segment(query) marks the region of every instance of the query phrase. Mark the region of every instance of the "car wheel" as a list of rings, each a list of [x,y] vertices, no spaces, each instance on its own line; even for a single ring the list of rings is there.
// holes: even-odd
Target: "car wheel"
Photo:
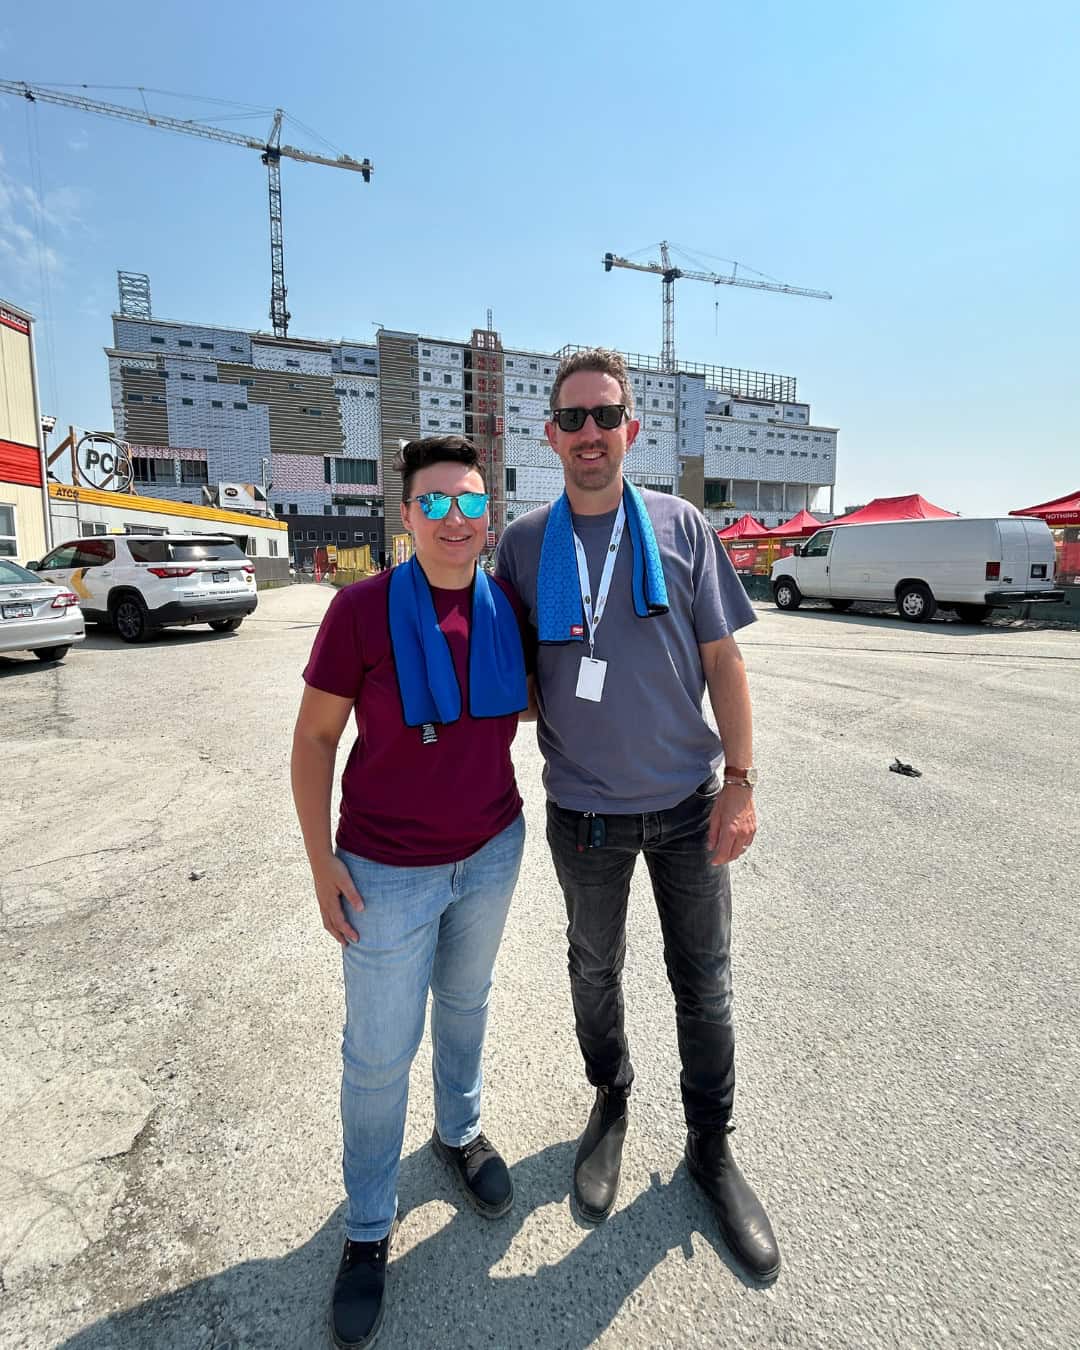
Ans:
[[[111,614],[113,626],[122,640],[129,643],[138,643],[150,637],[154,631],[149,622],[145,605],[139,596],[125,595],[113,604]]]
[[[910,583],[900,588],[897,594],[897,603],[901,616],[909,622],[922,623],[930,621],[936,612],[937,603],[930,589],[922,583]]]
[[[984,622],[990,615],[993,608],[989,605],[971,604],[954,606],[955,612],[959,620],[964,623],[975,624]]]
[[[33,655],[42,662],[58,662],[63,660],[66,656],[70,649],[70,644],[35,649]]]
[[[853,602],[850,600],[830,600],[830,606],[836,612],[841,613],[845,613],[850,609]]]
[[[209,621],[209,625],[214,631],[221,632],[227,632],[236,631],[241,626],[242,618],[238,617],[232,617]]]
[[[803,597],[796,584],[791,578],[781,577],[774,584],[773,589],[775,605],[782,610],[795,610],[801,605]]]

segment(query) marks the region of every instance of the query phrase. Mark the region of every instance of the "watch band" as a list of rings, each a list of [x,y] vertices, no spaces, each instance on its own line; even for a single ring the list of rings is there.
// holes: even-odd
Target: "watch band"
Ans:
[[[741,768],[729,765],[725,765],[723,773],[725,783],[737,783],[742,786],[753,788],[758,780],[758,772],[754,767]]]

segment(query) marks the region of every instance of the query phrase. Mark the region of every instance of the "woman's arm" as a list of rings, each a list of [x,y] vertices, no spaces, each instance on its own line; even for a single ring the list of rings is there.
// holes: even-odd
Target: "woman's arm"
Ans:
[[[345,865],[334,853],[330,815],[334,768],[338,743],[353,709],[353,701],[306,685],[294,732],[291,762],[292,792],[325,929],[344,947],[348,941],[356,941],[358,936],[346,917],[341,901],[343,895],[356,909],[363,909],[363,902]]]

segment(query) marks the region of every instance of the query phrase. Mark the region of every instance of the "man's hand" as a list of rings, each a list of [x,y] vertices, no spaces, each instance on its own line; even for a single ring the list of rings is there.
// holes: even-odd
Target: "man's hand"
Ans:
[[[721,789],[712,808],[707,839],[710,861],[714,866],[732,862],[748,849],[756,834],[756,818],[752,790],[733,784],[727,784]]]
[[[358,942],[358,935],[347,919],[342,902],[343,895],[356,910],[363,910],[364,905],[361,897],[344,862],[334,855],[330,855],[317,865],[312,864],[312,873],[324,928],[344,948],[349,941]]]

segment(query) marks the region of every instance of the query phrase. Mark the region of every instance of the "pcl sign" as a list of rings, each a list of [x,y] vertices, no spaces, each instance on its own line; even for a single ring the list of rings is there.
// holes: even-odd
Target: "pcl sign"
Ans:
[[[133,465],[129,448],[124,444],[102,433],[86,433],[77,444],[74,460],[78,479],[90,486],[102,490],[125,492],[130,489],[133,479]]]

